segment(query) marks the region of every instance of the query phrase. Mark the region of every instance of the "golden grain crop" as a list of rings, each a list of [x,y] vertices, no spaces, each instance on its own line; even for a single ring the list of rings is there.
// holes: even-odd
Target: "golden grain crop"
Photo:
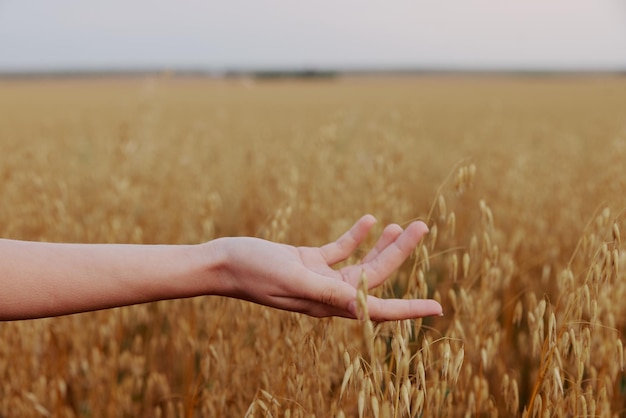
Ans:
[[[424,219],[432,230],[409,260],[377,294],[437,298],[443,303],[445,317],[382,324],[333,318],[320,320],[217,297],[169,301],[42,320],[0,323],[0,416],[169,417],[222,416],[294,417],[621,416],[626,412],[624,349],[626,326],[626,258],[623,245],[626,192],[626,79],[617,77],[457,78],[449,77],[247,82],[153,77],[144,79],[42,80],[0,81],[0,237],[20,239],[81,242],[196,243],[226,235],[253,235],[300,245],[318,245],[335,238],[364,212],[379,218],[378,232],[385,223]]]

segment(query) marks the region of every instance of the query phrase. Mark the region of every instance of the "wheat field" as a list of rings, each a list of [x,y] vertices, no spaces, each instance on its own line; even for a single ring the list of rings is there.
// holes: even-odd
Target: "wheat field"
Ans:
[[[0,80],[0,237],[17,239],[95,243],[198,243],[222,236],[251,235],[297,245],[319,245],[335,239],[365,212],[378,217],[377,234],[386,223],[423,219],[431,231],[408,261],[376,294],[401,297],[433,297],[443,304],[445,317],[380,324],[335,318],[317,319],[218,297],[175,300],[48,319],[0,323],[0,416],[5,417],[236,417],[361,417],[624,416],[626,412],[625,338],[626,330],[626,168],[626,79],[622,77],[451,77],[341,78],[326,80],[218,80],[157,76],[144,78]],[[374,233],[360,254],[373,245]]]

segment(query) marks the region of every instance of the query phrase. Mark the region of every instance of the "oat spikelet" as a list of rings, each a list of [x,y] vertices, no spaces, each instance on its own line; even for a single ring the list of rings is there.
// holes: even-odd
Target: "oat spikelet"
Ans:
[[[352,364],[351,363],[345,371],[343,379],[340,392],[340,399],[342,398],[346,388],[352,376],[354,369]]]
[[[265,418],[266,417],[268,417],[272,418],[273,416],[268,406],[262,400],[258,399],[257,398],[256,404],[263,410]]]
[[[256,412],[256,402],[252,402],[248,408],[248,409],[244,415],[245,418],[252,417],[253,417],[255,412]]]
[[[456,222],[456,217],[454,212],[452,212],[447,216],[446,227],[448,232],[448,236],[450,237],[454,237],[455,236]]]
[[[505,397],[506,399],[509,390],[510,380],[510,378],[508,374],[505,374],[502,379],[501,383],[502,393]]]
[[[511,402],[510,401],[511,412],[517,412],[519,409],[519,393],[517,381],[514,378],[512,381],[510,394]]]
[[[277,406],[280,406],[280,404],[274,396],[268,392],[262,389],[260,391],[263,396],[271,403]]]
[[[407,416],[410,416],[411,403],[409,394],[410,390],[410,382],[407,378],[402,385],[400,390],[400,394],[404,405],[404,407],[406,410]]]
[[[359,391],[357,404],[358,408],[358,414],[359,418],[363,418],[365,407],[365,391],[366,390],[362,389]]]
[[[479,204],[482,216],[482,220],[484,224],[490,228],[494,227],[493,215],[491,210],[488,206],[484,200],[480,200]]]
[[[447,215],[445,198],[440,194],[438,197],[438,210],[440,219],[446,219],[446,213]]]
[[[466,251],[463,255],[462,262],[463,274],[463,278],[466,279],[467,278],[469,274],[470,260],[470,256]]]
[[[443,344],[443,348],[442,365],[441,373],[443,378],[446,379],[448,376],[451,358],[451,350],[450,346],[449,341],[446,340]]]
[[[425,394],[426,390],[426,386],[425,371],[424,365],[422,361],[421,360],[418,364],[417,369],[418,387],[421,387]]]
[[[367,300],[368,292],[368,282],[367,277],[364,271],[361,274],[357,290],[357,305],[358,315],[359,319],[364,320],[369,320],[369,316]]]
[[[579,397],[579,401],[580,409],[581,410],[577,411],[577,415],[580,416],[586,417],[588,412],[586,399],[584,395],[580,395]]]
[[[422,255],[424,263],[424,269],[427,271],[431,270],[430,269],[430,262],[428,248],[427,250],[426,246],[423,246],[421,247],[422,251]]]
[[[416,395],[414,399],[414,405],[413,409],[415,414],[421,414],[423,410],[424,400],[424,391],[420,390],[418,390]]]
[[[531,411],[531,416],[536,417],[540,416],[542,409],[543,411],[542,402],[542,396],[539,394],[537,394],[535,400],[534,406],[533,407],[533,411]]]
[[[468,170],[467,176],[468,178],[468,184],[470,188],[473,184],[477,169],[475,163],[474,165],[473,163],[469,165]]]
[[[472,235],[472,237],[470,241],[469,250],[469,254],[473,257],[478,257],[479,253],[479,248],[478,239],[476,235]]]
[[[514,325],[518,326],[520,325],[523,315],[523,307],[522,302],[518,300],[515,306],[512,320]]]
[[[466,176],[467,178],[466,172],[466,168],[467,167],[463,166],[458,169],[455,179],[454,186],[457,193],[461,193],[465,190]]]
[[[438,234],[438,229],[437,224],[434,224],[430,229],[428,237],[431,251],[434,251],[436,245]]]
[[[380,411],[378,399],[375,395],[371,395],[370,401],[373,413],[375,418],[379,418]]]
[[[483,346],[480,351],[481,363],[484,370],[487,370],[489,365],[489,359],[487,351]]]
[[[453,288],[449,289],[448,296],[450,303],[454,312],[458,312],[458,304],[456,294],[456,293]]]
[[[553,373],[555,385],[554,386],[555,390],[554,397],[555,399],[559,397],[564,395],[564,390],[559,368],[558,367],[554,367],[553,369]],[[557,391],[558,388],[558,393]]]
[[[343,357],[344,362],[344,366],[346,369],[350,366],[351,362],[350,356],[347,350],[345,350],[344,353],[344,359]]]
[[[536,317],[539,321],[540,320],[544,317],[546,307],[546,303],[545,299],[542,299],[538,304],[536,310]]]
[[[581,386],[584,373],[585,365],[583,360],[581,359],[580,359],[577,364],[577,379],[576,384],[577,386]]]
[[[462,345],[455,357],[453,366],[453,370],[452,385],[456,385],[461,372],[462,366],[464,359],[464,348]]]
[[[457,282],[458,272],[458,257],[456,253],[454,253],[451,258],[450,267],[453,282]]]

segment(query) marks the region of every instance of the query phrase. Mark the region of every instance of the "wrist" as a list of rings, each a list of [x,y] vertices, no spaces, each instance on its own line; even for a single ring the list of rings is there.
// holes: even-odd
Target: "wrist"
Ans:
[[[229,296],[232,292],[232,284],[228,278],[227,270],[230,263],[226,242],[227,238],[218,238],[199,245],[194,247],[198,250],[201,266],[201,270],[199,288],[202,289],[202,294],[206,295]]]

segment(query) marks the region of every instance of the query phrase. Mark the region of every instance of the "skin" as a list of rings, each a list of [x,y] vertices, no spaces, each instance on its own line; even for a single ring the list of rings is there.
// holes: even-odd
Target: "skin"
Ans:
[[[365,215],[337,240],[320,247],[296,247],[248,237],[221,238],[197,245],[66,244],[33,242],[0,239],[0,320],[29,319],[62,315],[168,299],[213,295],[237,298],[280,309],[298,312],[317,317],[335,316],[356,318],[356,288],[362,273],[366,274],[370,289],[379,286],[405,261],[428,230],[423,222],[413,222],[404,230],[396,223],[386,227],[375,245],[361,262],[334,270],[332,266],[347,259],[363,241],[376,221],[372,215]],[[442,315],[442,306],[434,300],[381,299],[368,295],[368,311],[372,320],[383,321]]]

